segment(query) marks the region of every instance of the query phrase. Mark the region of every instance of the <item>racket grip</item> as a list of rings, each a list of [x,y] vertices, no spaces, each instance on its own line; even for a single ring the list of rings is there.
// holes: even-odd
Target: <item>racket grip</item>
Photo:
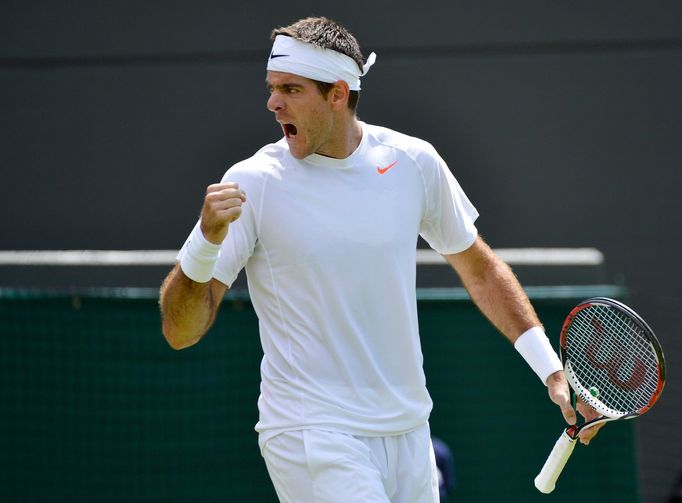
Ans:
[[[539,474],[536,477],[534,481],[536,488],[541,492],[546,494],[550,493],[554,490],[556,482],[564,467],[571,455],[575,446],[576,439],[573,438],[564,430],[554,446]]]

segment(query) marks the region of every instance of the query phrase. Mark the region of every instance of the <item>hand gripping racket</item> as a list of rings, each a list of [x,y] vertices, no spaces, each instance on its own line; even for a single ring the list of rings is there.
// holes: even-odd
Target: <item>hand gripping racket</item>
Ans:
[[[535,481],[536,488],[544,494],[554,491],[556,481],[572,453],[579,431],[609,421],[635,418],[651,408],[662,392],[665,378],[665,364],[662,349],[653,332],[644,320],[631,309],[619,302],[608,298],[596,297],[584,301],[575,307],[566,318],[560,336],[560,351],[566,377],[571,388],[574,402],[577,396],[597,411],[602,416],[581,425],[566,428],[556,443]]]

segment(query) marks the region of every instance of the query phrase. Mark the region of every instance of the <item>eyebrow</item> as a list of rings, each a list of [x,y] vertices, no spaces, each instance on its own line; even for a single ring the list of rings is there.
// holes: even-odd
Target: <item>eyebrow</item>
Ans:
[[[285,83],[281,84],[273,85],[267,81],[265,82],[266,90],[270,91],[274,89],[291,89],[295,88],[298,89],[302,89],[305,87],[301,84],[293,83]]]

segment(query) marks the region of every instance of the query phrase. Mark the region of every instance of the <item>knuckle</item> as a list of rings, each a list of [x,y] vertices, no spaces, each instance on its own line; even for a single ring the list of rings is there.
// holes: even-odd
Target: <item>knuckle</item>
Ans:
[[[207,192],[205,199],[207,202],[211,202],[218,198],[219,196],[220,195],[216,192],[212,191],[211,192]]]
[[[226,189],[238,189],[239,185],[235,182],[224,182],[219,183],[209,184],[206,190],[206,193],[220,192]]]

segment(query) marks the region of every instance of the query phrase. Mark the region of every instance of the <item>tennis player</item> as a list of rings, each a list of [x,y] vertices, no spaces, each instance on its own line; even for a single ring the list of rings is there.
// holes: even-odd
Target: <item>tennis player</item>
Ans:
[[[478,234],[475,224],[478,213],[436,150],[423,140],[360,121],[356,113],[362,78],[375,61],[374,53],[365,61],[356,40],[346,29],[325,18],[307,18],[272,32],[273,46],[267,62],[268,108],[282,128],[283,137],[230,168],[220,183],[208,186],[199,220],[178,255],[179,262],[165,280],[161,292],[163,331],[170,345],[178,350],[197,343],[211,326],[224,295],[242,268],[246,269],[249,292],[258,317],[263,351],[258,430],[260,448],[279,498],[284,502],[438,502],[438,481],[428,422],[432,402],[425,386],[418,327],[415,289],[417,240],[420,235],[453,266],[479,309],[515,346],[543,382],[569,425],[577,421],[562,368],[528,299],[509,267],[500,260]],[[596,430],[585,432],[581,440],[588,443]]]

